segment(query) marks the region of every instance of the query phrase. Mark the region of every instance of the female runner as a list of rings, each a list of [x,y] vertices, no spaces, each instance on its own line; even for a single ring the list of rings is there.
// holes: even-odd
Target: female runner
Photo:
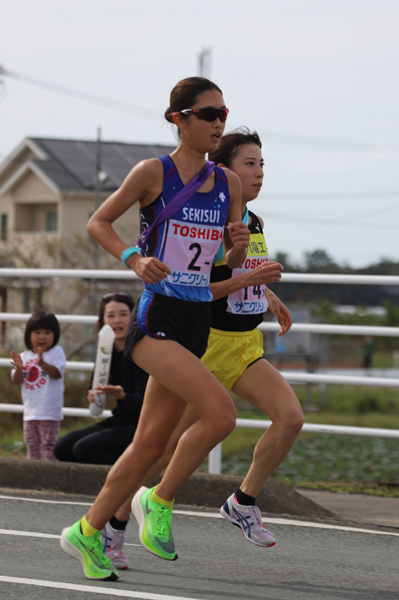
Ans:
[[[111,469],[104,485],[93,505],[82,519],[61,533],[61,546],[66,552],[81,562],[86,577],[93,579],[116,579],[118,575],[110,560],[102,552],[101,531],[116,509],[139,487],[151,465],[164,453],[171,435],[188,403],[199,417],[181,437],[160,484],[141,495],[135,515],[139,523],[141,542],[147,550],[167,560],[175,560],[177,556],[171,529],[173,499],[183,483],[201,463],[213,447],[227,436],[235,426],[235,408],[228,394],[200,359],[205,350],[209,331],[211,294],[209,284],[212,264],[222,238],[226,263],[234,269],[244,261],[250,233],[241,218],[241,188],[238,176],[218,167],[186,204],[172,218],[155,227],[142,256],[138,247],[129,248],[117,235],[111,224],[135,203],[139,203],[142,222],[149,224],[162,209],[204,166],[206,154],[215,150],[222,136],[228,112],[220,88],[205,78],[193,77],[180,81],[172,90],[165,118],[177,126],[180,140],[177,148],[168,158],[144,160],[133,168],[119,189],[110,196],[91,218],[88,224],[89,234],[112,255],[123,260],[144,281],[144,290],[133,315],[127,340],[132,360],[150,375],[138,426],[132,443]]]
[[[229,497],[221,508],[221,514],[229,522],[240,527],[246,540],[258,546],[268,547],[275,544],[275,537],[264,528],[259,508],[255,505],[256,497],[269,477],[286,457],[303,425],[303,415],[301,407],[292,389],[283,377],[264,357],[262,335],[257,326],[262,322],[264,313],[269,309],[276,317],[280,325],[279,335],[283,335],[291,328],[292,320],[289,310],[265,284],[276,281],[274,269],[282,267],[277,263],[268,261],[268,251],[264,236],[262,219],[249,210],[247,204],[259,196],[263,179],[263,162],[260,137],[256,133],[242,128],[224,136],[216,150],[210,156],[215,163],[229,168],[239,176],[242,187],[242,215],[250,230],[250,241],[245,262],[240,268],[231,269],[222,258],[216,261],[211,276],[211,289],[213,294],[211,327],[207,351],[202,360],[227,390],[233,392],[259,409],[269,417],[272,423],[259,440],[255,447],[251,466],[241,486]]]

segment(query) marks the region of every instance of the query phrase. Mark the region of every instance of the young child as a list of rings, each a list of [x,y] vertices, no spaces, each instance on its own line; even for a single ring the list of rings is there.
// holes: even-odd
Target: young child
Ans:
[[[63,418],[62,410],[64,387],[64,374],[66,359],[63,349],[57,345],[60,335],[60,329],[58,321],[54,314],[48,312],[40,311],[33,314],[26,324],[24,340],[27,350],[18,355],[15,351],[11,352],[12,364],[14,368],[11,374],[13,382],[21,386],[21,390],[24,407],[24,438],[27,449],[27,459],[34,460],[43,458],[47,460],[56,460],[53,450],[59,432],[60,422]]]

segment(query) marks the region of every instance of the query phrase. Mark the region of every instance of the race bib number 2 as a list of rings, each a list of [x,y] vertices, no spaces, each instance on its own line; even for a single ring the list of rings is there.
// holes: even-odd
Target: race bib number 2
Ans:
[[[210,274],[215,254],[222,240],[223,228],[219,227],[189,224],[184,224],[178,221],[170,220],[169,227],[164,256],[163,261],[168,265],[173,265],[173,273],[167,277],[167,281],[175,284],[202,287],[208,286],[210,282]]]

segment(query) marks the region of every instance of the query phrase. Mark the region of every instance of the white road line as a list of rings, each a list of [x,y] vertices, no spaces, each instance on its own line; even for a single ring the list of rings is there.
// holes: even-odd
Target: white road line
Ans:
[[[55,539],[59,540],[61,535],[50,534],[38,532],[33,532],[17,530],[0,529],[0,535],[10,535],[18,537],[33,537],[45,539]],[[139,543],[131,543],[125,542],[124,546],[132,546],[142,548],[142,545]]]
[[[25,537],[34,537],[48,539],[60,539],[60,535],[51,534],[34,532],[23,531],[13,530],[0,529],[0,535],[9,535]]]
[[[0,582],[57,589],[76,591],[94,594],[100,594],[110,596],[116,596],[124,598],[132,598],[144,600],[202,600],[200,599],[190,598],[179,596],[175,596],[142,592],[127,590],[122,590],[108,587],[109,583],[105,582],[104,587],[75,584],[71,584],[64,582],[58,582],[42,580],[14,577],[0,576]]]
[[[0,499],[5,499],[22,501],[31,502],[44,503],[53,504],[72,505],[91,506],[92,502],[65,501],[57,500],[49,500],[37,498],[29,498],[13,496],[4,495],[0,495]]]
[[[373,529],[368,529],[359,527],[335,525],[322,523],[306,522],[288,519],[274,518],[267,518],[262,520],[266,523],[271,523],[279,525],[291,525],[301,527],[305,527],[346,531],[361,533],[399,537],[399,533],[395,532],[388,531],[384,531]]]
[[[285,525],[289,525],[293,526],[335,530],[382,535],[395,536],[399,537],[399,533],[387,531],[382,531],[357,527],[336,525],[324,523],[303,521],[290,519],[269,517],[261,519],[263,522],[268,524]],[[192,511],[174,510],[173,513],[191,516],[195,516],[217,518],[222,518],[219,513],[201,512]]]
[[[290,519],[268,517],[262,519],[266,524],[286,525],[300,527],[305,527],[332,530],[347,531],[361,533],[399,537],[399,532],[383,531],[375,529],[369,529],[358,527],[335,525],[317,522],[312,522]],[[77,505],[91,506],[92,503],[38,499],[0,495],[0,499],[6,499],[32,502],[45,503]],[[179,515],[222,519],[220,513],[183,510],[175,509],[174,514]]]

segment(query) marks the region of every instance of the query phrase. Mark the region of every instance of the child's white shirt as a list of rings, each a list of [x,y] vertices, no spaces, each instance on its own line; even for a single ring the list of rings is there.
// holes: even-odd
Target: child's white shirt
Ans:
[[[21,391],[24,408],[24,413],[23,420],[54,420],[59,421],[63,419],[62,411],[64,396],[64,374],[66,363],[66,358],[63,349],[59,346],[54,346],[42,354],[44,362],[54,366],[58,369],[61,377],[57,379],[51,378],[46,372],[42,370],[38,364],[38,354],[28,350],[21,353],[21,357],[23,364],[23,381],[21,387]]]

